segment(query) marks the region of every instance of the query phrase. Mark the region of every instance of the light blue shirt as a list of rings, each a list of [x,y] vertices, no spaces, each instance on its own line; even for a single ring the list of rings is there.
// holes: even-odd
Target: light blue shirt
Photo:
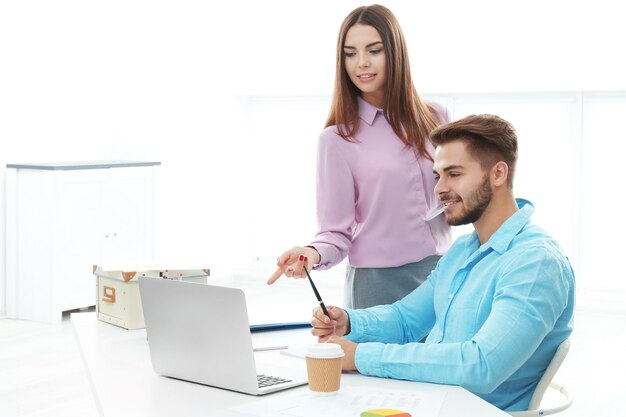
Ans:
[[[519,209],[481,246],[476,232],[459,238],[442,258],[425,283],[397,303],[360,310],[348,310],[352,332],[345,337],[359,343],[354,360],[358,371],[366,375],[462,386],[498,407],[510,411],[527,409],[535,387],[558,347],[571,333],[575,294],[573,270],[558,243],[541,228],[529,223],[535,207],[525,200],[518,200]],[[418,342],[427,335],[426,343]]]

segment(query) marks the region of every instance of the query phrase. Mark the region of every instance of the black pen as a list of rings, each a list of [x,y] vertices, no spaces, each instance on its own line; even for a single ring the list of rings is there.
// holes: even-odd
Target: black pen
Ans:
[[[322,299],[316,287],[311,278],[306,266],[304,266],[304,269],[309,281],[312,288],[324,314],[330,318],[330,316]]]

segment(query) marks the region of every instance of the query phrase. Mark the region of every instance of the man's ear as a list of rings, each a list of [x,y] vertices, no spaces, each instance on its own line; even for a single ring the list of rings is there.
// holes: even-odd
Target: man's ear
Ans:
[[[491,172],[491,176],[494,187],[508,186],[508,182],[509,168],[507,163],[503,161],[499,161],[492,167]]]

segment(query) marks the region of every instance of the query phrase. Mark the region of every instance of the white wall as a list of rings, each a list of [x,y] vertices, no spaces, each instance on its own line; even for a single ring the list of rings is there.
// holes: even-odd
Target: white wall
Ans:
[[[259,187],[277,188],[280,184],[257,184],[257,168],[265,153],[283,152],[270,142],[261,147],[247,126],[242,126],[246,100],[255,95],[329,95],[334,77],[335,39],[340,22],[349,11],[363,2],[325,0],[312,2],[234,0],[218,5],[205,1],[107,1],[63,0],[59,1],[4,1],[0,3],[0,168],[7,163],[121,159],[161,160],[160,252],[163,257],[207,260],[219,270],[248,263],[253,243],[248,235],[258,207],[286,204],[277,198],[264,199]],[[380,1],[395,12],[407,35],[416,85],[424,94],[472,92],[626,90],[626,63],[622,52],[626,31],[615,3],[610,1],[542,1],[510,2],[479,0],[469,2],[459,1],[426,2]],[[322,126],[294,132],[294,140],[314,140]],[[4,313],[5,277],[0,273],[0,317]],[[0,170],[0,201],[4,201],[4,170]],[[285,175],[308,175],[291,168]],[[0,213],[4,219],[4,204],[0,204]]]

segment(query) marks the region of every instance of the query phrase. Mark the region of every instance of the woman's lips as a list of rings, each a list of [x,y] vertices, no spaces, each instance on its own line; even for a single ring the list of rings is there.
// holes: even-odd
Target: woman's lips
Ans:
[[[361,82],[366,83],[373,81],[376,77],[376,74],[373,74],[370,73],[366,74],[362,74],[357,76],[357,77]]]

